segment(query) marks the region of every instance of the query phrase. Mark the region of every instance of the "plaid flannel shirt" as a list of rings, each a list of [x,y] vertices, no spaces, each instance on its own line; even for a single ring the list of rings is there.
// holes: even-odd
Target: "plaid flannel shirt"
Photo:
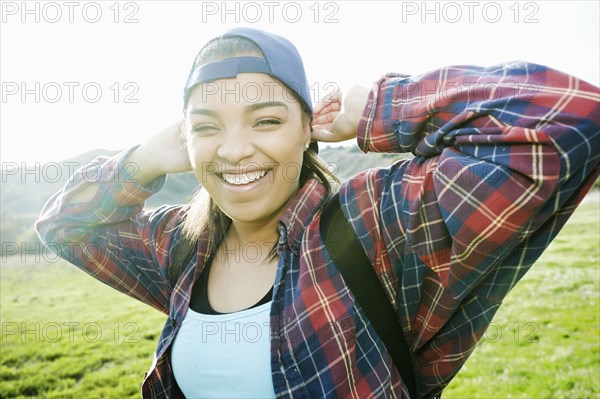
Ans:
[[[505,297],[554,238],[599,174],[599,88],[547,67],[525,63],[509,63],[486,68],[467,66],[446,67],[420,76],[386,75],[374,84],[358,128],[358,143],[363,151],[412,152],[416,157],[360,173],[339,187],[342,210],[356,232],[397,313],[412,353],[419,397],[431,397],[440,392],[462,367]],[[319,232],[320,208],[326,191],[320,183],[311,179],[293,196],[279,222],[279,259],[270,312],[272,381],[278,398],[397,398],[409,396],[385,347],[349,291],[325,249]],[[128,151],[113,158],[101,160],[100,189],[91,202],[67,205],[69,198],[89,184],[79,171],[46,205],[36,226],[40,235],[60,255],[98,279],[132,297],[149,304],[169,316],[160,337],[152,366],[141,385],[143,398],[182,398],[170,364],[170,348],[188,307],[192,288],[206,262],[209,244],[205,235],[200,238],[197,252],[173,287],[169,282],[168,270],[181,240],[179,223],[188,206],[163,206],[152,212],[142,210],[145,199],[163,186],[164,176],[145,187],[131,183],[124,164]]]

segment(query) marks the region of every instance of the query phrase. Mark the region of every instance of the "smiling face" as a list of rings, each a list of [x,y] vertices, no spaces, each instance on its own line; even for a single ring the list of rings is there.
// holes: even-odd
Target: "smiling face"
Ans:
[[[241,73],[236,78],[219,80],[198,85],[191,93],[185,115],[188,129],[187,138],[188,151],[195,175],[220,209],[235,222],[250,223],[259,225],[274,222],[287,202],[297,190],[305,145],[310,142],[310,125],[304,118],[300,105],[286,88],[268,75],[256,73]]]

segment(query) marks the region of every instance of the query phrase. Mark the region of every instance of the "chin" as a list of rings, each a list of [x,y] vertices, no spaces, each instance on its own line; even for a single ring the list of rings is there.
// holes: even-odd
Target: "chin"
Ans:
[[[247,223],[258,222],[267,219],[274,213],[267,210],[262,210],[258,204],[250,203],[246,203],[244,204],[239,204],[229,205],[224,207],[220,207],[227,216],[233,220],[231,221]]]
[[[280,215],[290,198],[286,199],[281,199],[278,201],[272,198],[270,201],[257,203],[253,201],[241,204],[227,204],[229,205],[221,208],[225,213],[225,214],[235,222],[246,223],[256,223],[260,224],[275,221]],[[273,206],[275,201],[278,203],[278,206]]]

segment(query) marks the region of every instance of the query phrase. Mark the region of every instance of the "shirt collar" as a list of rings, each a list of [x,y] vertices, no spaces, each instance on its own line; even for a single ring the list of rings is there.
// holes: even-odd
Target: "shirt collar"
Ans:
[[[280,236],[280,244],[287,242],[290,249],[295,253],[297,253],[302,232],[306,226],[311,221],[314,214],[319,208],[321,204],[326,198],[327,189],[323,183],[316,179],[311,178],[304,184],[290,200],[286,206],[286,209],[278,221]]]

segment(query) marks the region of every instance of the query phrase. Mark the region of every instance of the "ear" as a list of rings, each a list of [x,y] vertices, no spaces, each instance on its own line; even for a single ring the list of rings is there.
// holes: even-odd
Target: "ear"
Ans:
[[[311,121],[307,118],[303,118],[302,129],[303,127],[303,142],[306,148],[311,143],[312,135],[312,128]]]

